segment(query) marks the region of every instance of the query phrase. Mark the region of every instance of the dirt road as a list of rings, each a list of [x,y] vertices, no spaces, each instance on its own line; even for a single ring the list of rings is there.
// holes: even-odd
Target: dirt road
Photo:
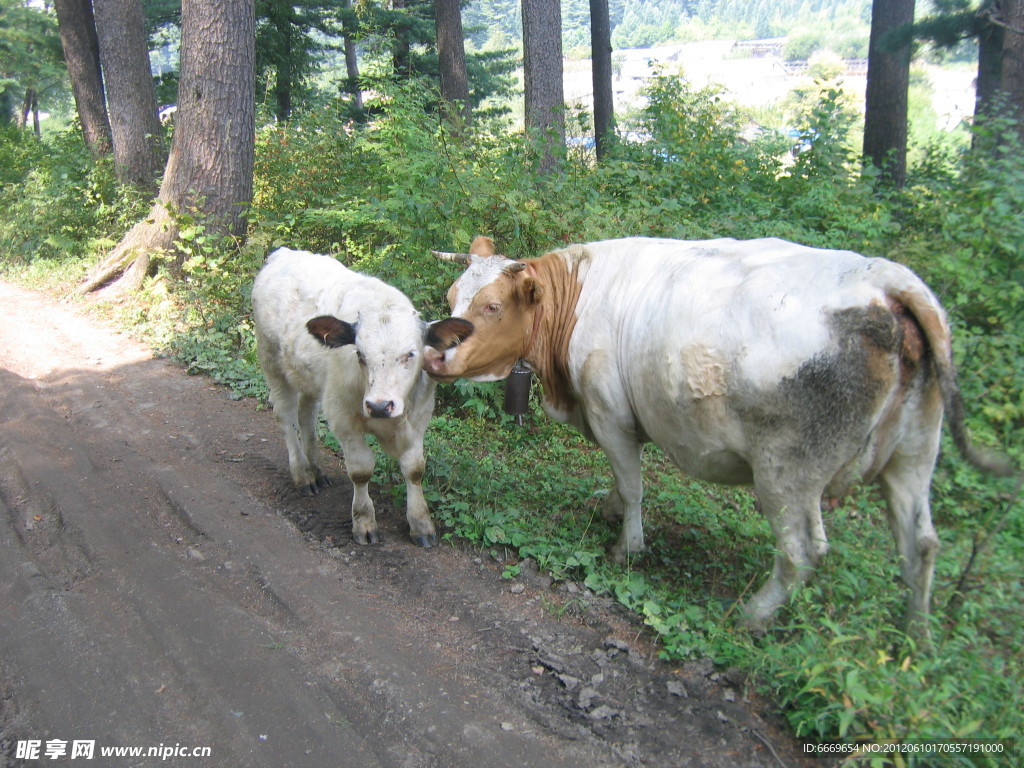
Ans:
[[[770,725],[731,676],[714,673],[709,664],[671,665],[657,661],[639,628],[596,599],[580,619],[551,609],[561,597],[535,575],[516,593],[487,555],[445,545],[426,552],[408,542],[403,515],[376,497],[384,544],[360,548],[349,539],[349,489],[337,459],[328,467],[336,485],[315,499],[303,499],[291,488],[283,445],[270,413],[150,355],[144,347],[45,297],[0,283],[0,766],[54,765],[129,766],[484,768],[548,766],[795,766],[803,764],[797,745]],[[156,756],[106,757],[102,750],[154,747]]]

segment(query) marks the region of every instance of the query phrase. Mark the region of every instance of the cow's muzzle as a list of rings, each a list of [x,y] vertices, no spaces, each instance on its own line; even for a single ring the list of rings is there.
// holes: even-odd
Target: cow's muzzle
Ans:
[[[394,401],[390,400],[386,401],[372,401],[366,400],[364,405],[367,415],[373,418],[391,418],[395,415],[396,407]]]
[[[425,351],[425,356],[423,366],[426,373],[437,380],[446,381],[451,381],[456,378],[449,373],[448,368],[448,359],[445,351],[441,351],[428,347]]]

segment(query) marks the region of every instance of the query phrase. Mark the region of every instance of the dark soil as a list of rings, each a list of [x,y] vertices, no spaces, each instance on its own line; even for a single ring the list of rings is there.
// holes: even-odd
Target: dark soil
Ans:
[[[643,629],[610,604],[530,571],[511,583],[486,553],[444,545],[427,551],[407,539],[404,513],[391,507],[387,491],[375,496],[384,544],[361,548],[350,539],[350,488],[336,456],[328,464],[335,485],[311,500],[296,494],[287,475],[285,451],[271,413],[149,354],[143,346],[46,297],[0,283],[0,723],[0,766],[70,764],[98,766],[361,766],[428,767],[773,766],[825,765],[803,759],[799,744],[783,730],[770,702],[756,700],[741,677],[703,663],[671,664],[659,660]],[[210,757],[101,757],[102,747],[161,747],[183,750],[208,746]],[[62,759],[20,760],[16,744],[28,740],[68,742]],[[94,759],[69,759],[74,740],[94,741]]]

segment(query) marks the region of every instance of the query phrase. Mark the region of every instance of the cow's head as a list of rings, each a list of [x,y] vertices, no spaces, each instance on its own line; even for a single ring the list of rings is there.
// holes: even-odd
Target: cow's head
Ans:
[[[541,295],[541,288],[532,269],[525,262],[515,261],[494,253],[493,241],[486,237],[477,237],[473,242],[470,254],[433,253],[440,258],[466,264],[468,268],[449,290],[447,298],[454,316],[472,322],[474,334],[464,342],[450,347],[440,353],[428,351],[425,369],[433,377],[447,381],[459,378],[466,378],[478,381],[493,381],[507,377],[516,361],[525,355],[537,330],[535,324],[537,306]]]
[[[363,412],[367,416],[377,418],[396,418],[405,412],[407,399],[415,386],[424,364],[426,349],[440,355],[450,346],[457,345],[473,332],[472,324],[465,320],[452,317],[429,324],[424,323],[416,312],[405,306],[360,312],[357,323],[350,323],[329,315],[315,317],[306,323],[308,332],[326,347],[333,349],[353,345],[364,380]]]

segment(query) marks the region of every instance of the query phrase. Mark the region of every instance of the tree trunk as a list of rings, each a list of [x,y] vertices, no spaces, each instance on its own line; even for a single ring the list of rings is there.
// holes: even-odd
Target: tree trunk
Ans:
[[[1003,51],[1004,55],[1002,73],[1001,89],[1006,94],[1007,104],[1010,114],[1016,121],[1017,134],[1024,140],[1024,0],[1002,0],[1003,20],[1005,27]]]
[[[78,114],[86,144],[93,156],[97,157],[110,153],[112,149],[111,129],[105,103],[98,43],[91,0],[55,0],[55,7],[65,60],[68,70]]]
[[[352,7],[355,0],[348,0],[348,9],[343,16],[343,37],[347,79],[347,91],[353,95],[355,106],[360,112],[363,108],[363,101],[359,81],[359,71],[355,38],[356,30],[356,25],[351,15]]]
[[[906,180],[907,126],[907,113],[911,48],[909,43],[898,48],[890,47],[883,38],[887,33],[913,23],[915,0],[873,0],[869,47],[863,152],[883,173],[884,177],[897,187],[903,186]]]
[[[115,171],[120,182],[156,190],[156,182],[162,166],[161,130],[149,57],[144,15],[140,0],[94,0],[93,4],[102,66],[105,80],[113,146]]]
[[[23,128],[27,128],[30,116],[32,117],[34,134],[37,138],[41,137],[38,103],[38,95],[36,89],[30,86],[26,90],[19,127]]]
[[[439,62],[441,95],[444,102],[454,106],[453,114],[459,114],[464,118],[469,118],[469,96],[468,79],[465,60],[464,37],[459,0],[435,0],[435,24]]]
[[[565,145],[564,100],[560,0],[522,0],[523,46],[524,52],[525,125],[528,136],[541,147],[540,172],[547,173],[560,168]]]
[[[983,27],[978,37],[979,53],[976,86],[975,121],[980,117],[989,116],[996,105],[996,95],[999,90],[1002,77],[1004,41],[1004,27],[990,22]]]
[[[596,153],[599,160],[605,156],[614,131],[614,107],[612,77],[612,50],[608,0],[590,0],[591,28],[591,44],[595,139]]]
[[[401,21],[395,24],[393,31],[394,37],[392,50],[394,74],[399,77],[411,74],[411,46],[408,22]],[[392,0],[392,8],[397,11],[406,9],[406,0]]]
[[[103,262],[96,266],[80,287],[86,293],[107,286],[111,295],[138,288],[151,267],[151,253],[171,249],[179,233],[175,212],[187,212],[198,217],[209,236],[228,235],[243,237],[246,226],[245,207],[252,198],[254,151],[254,93],[255,23],[254,0],[183,0],[181,16],[181,56],[179,98],[174,137],[158,199],[147,218],[134,226]]]
[[[9,88],[0,89],[0,127],[7,127],[12,123],[14,110],[14,98]]]
[[[989,5],[985,19],[986,23],[979,34],[979,56],[975,116],[976,123],[985,118],[1005,116],[1015,121],[1013,129],[1024,141],[1024,0],[999,0]],[[1005,147],[1001,145],[997,151],[1005,151]]]
[[[353,37],[348,34],[344,34],[344,42],[347,82],[347,90],[353,97],[355,107],[359,110],[363,110],[363,102],[359,79],[360,78],[355,41]]]
[[[292,89],[293,83],[292,62],[294,53],[292,49],[293,35],[293,10],[291,4],[275,2],[270,5],[268,16],[270,24],[275,28],[274,38],[276,51],[275,62],[275,113],[279,122],[287,122],[290,118],[292,107]]]

